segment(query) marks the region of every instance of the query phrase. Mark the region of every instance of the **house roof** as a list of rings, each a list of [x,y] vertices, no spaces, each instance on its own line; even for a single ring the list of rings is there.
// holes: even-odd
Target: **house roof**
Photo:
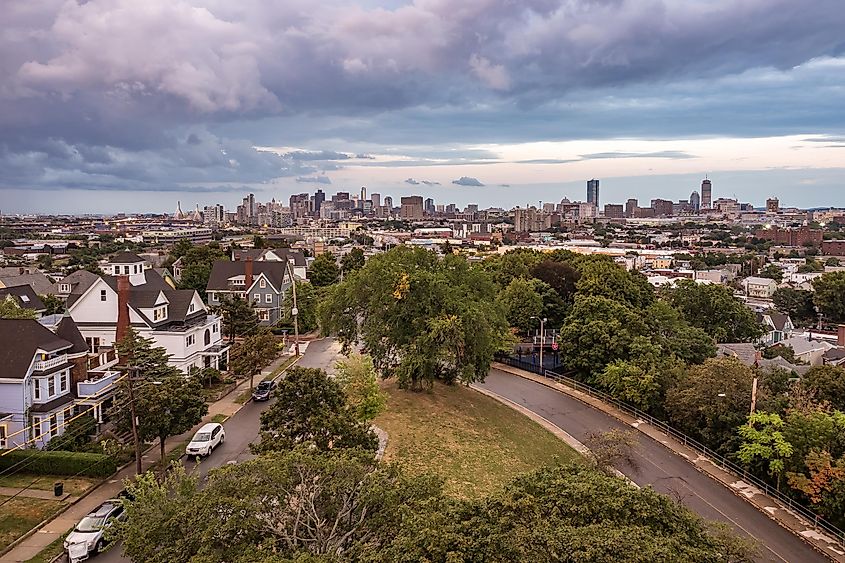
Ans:
[[[42,413],[53,411],[64,406],[69,403],[73,402],[74,398],[69,392],[46,403],[36,403],[32,405],[30,410],[33,412]]]
[[[799,336],[782,341],[780,344],[791,347],[796,355],[801,355],[815,351],[822,350],[827,351],[835,346],[826,341],[809,339]]]
[[[75,322],[69,314],[65,313],[61,320],[56,327],[55,331],[56,335],[72,344],[72,348],[67,352],[73,354],[80,353],[88,351],[88,347],[84,337],[79,330]]]
[[[725,343],[716,345],[719,354],[726,356],[734,357],[738,359],[744,364],[749,366],[753,366],[757,360],[757,351],[753,344],[747,343]]]
[[[49,352],[55,352],[73,347],[71,343],[58,336],[35,320],[27,319],[0,319],[0,366],[4,366],[3,377],[17,379],[24,378],[36,352],[39,349]]]
[[[789,315],[778,312],[773,310],[769,310],[764,313],[757,313],[758,322],[762,323],[765,317],[769,317],[771,320],[775,330],[780,331],[784,331],[786,323],[790,319]]]
[[[59,284],[70,284],[71,290],[66,301],[66,306],[70,307],[99,279],[98,275],[86,270],[77,270],[61,280]]]
[[[18,273],[5,273],[0,276],[0,284],[8,287],[15,286],[28,285],[32,287],[36,294],[43,295],[55,293],[55,287],[52,281],[44,274],[40,272],[26,273],[22,274]]]
[[[107,263],[114,264],[132,264],[145,261],[145,260],[133,252],[125,251],[121,251],[111,256]]]
[[[845,359],[845,348],[840,347],[836,347],[829,350],[824,353],[823,358],[827,361],[834,361],[838,360]]]
[[[796,373],[799,375],[805,374],[812,366],[806,365],[796,365],[791,363],[782,357],[778,356],[771,359],[762,359],[758,361],[758,365],[762,368],[767,368],[772,369],[777,368]]]
[[[746,284],[761,285],[765,285],[778,284],[775,280],[768,278],[756,277],[752,276],[745,279]]]
[[[229,278],[245,275],[245,261],[216,261],[213,265],[208,284],[207,289],[213,291],[222,291],[231,290],[228,282]],[[268,261],[257,261],[253,263],[253,276],[256,280],[260,274],[264,274],[268,281],[277,291],[281,291],[281,289],[285,274],[286,266],[284,262]]]
[[[266,261],[265,258],[268,253],[272,253],[284,260],[292,260],[295,266],[306,266],[307,262],[305,256],[300,250],[296,250],[289,248],[279,248],[275,249],[235,249],[232,253],[233,261],[244,261],[250,257],[255,261]]]
[[[21,285],[3,288],[0,288],[0,300],[12,298],[20,308],[32,310],[38,312],[47,310],[45,306],[32,287],[28,285]]]

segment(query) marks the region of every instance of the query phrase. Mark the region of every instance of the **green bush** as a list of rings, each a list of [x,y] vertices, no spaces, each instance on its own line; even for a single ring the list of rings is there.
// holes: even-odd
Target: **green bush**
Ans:
[[[0,471],[15,467],[32,474],[78,475],[92,477],[108,477],[117,471],[117,461],[110,456],[103,454],[60,451],[44,451],[27,449],[23,450],[4,451],[0,456]]]

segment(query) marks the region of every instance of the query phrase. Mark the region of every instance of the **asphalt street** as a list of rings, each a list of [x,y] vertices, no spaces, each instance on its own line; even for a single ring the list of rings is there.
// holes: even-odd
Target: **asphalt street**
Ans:
[[[760,545],[760,561],[807,563],[829,561],[824,556],[760,512],[749,503],[738,497],[721,484],[699,472],[688,462],[659,443],[639,433],[636,451],[637,467],[619,466],[619,470],[640,486],[650,486],[657,491],[679,499],[689,508],[706,519],[725,522],[741,533],[755,539]],[[586,441],[589,435],[615,429],[630,429],[624,423],[575,399],[535,382],[494,369],[480,386],[523,406],[553,423],[580,441]]]
[[[225,441],[209,457],[202,460],[197,467],[193,460],[184,460],[187,471],[196,469],[203,478],[212,469],[222,466],[231,461],[240,462],[252,458],[248,445],[257,439],[260,426],[260,414],[269,407],[272,401],[262,403],[248,402],[232,417],[224,423]],[[332,368],[340,348],[333,339],[311,341],[297,365],[304,367]],[[122,556],[121,544],[117,544],[104,553],[91,558],[91,563],[130,563],[129,559]]]

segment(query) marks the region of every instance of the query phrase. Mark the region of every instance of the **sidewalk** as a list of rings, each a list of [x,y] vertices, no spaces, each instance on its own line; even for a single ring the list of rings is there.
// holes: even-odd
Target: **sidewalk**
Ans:
[[[494,363],[493,367],[500,370],[538,383],[570,396],[631,426],[685,459],[699,471],[707,475],[724,486],[735,495],[745,500],[784,528],[802,539],[820,552],[837,561],[845,561],[845,551],[840,543],[816,529],[812,523],[796,514],[739,477],[722,469],[702,455],[644,421],[637,419],[594,397],[538,375],[502,364]]]
[[[17,563],[25,561],[33,557],[76,525],[80,520],[103,502],[116,496],[124,487],[122,482],[135,476],[135,464],[134,460],[116,474],[75,501],[63,512],[23,539],[8,552],[0,557],[0,561]],[[249,379],[244,379],[226,396],[209,405],[209,411],[202,421],[189,431],[180,435],[171,437],[165,443],[165,453],[170,453],[184,442],[190,439],[199,428],[217,415],[233,416],[245,405],[236,401],[239,395],[249,389]],[[159,462],[160,454],[157,442],[142,455],[142,468],[146,470]],[[261,372],[261,376],[269,375],[291,357],[286,354],[282,354]],[[256,383],[261,379],[256,376]]]

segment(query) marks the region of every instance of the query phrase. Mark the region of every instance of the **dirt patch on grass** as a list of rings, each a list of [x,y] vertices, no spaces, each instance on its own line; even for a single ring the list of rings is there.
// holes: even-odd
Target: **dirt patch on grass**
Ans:
[[[382,385],[389,396],[387,411],[376,419],[375,424],[389,433],[385,460],[401,462],[409,471],[417,473],[428,472],[439,474],[446,480],[446,492],[460,497],[476,498],[487,494],[518,475],[543,465],[581,458],[570,447],[530,419],[493,399],[463,386],[448,386],[437,384],[431,392],[416,393],[400,390],[394,381]]]
[[[55,501],[18,497],[5,504],[0,509],[0,549],[4,548],[23,535],[61,507],[63,503]],[[0,502],[6,501],[9,497],[0,496]]]

